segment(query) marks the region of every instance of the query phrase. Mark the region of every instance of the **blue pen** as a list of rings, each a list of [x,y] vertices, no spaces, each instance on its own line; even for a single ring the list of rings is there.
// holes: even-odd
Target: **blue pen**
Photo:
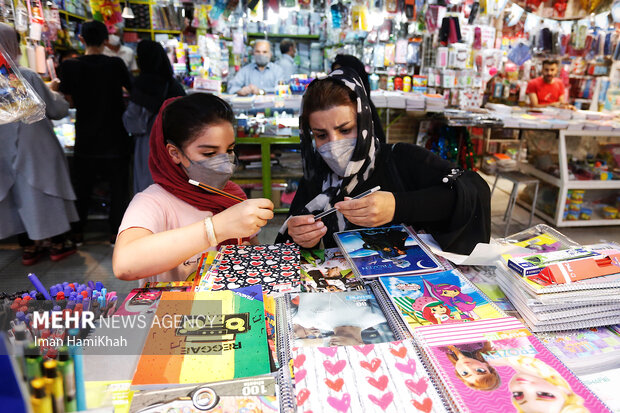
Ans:
[[[107,297],[107,290],[106,288],[102,288],[101,291],[101,295],[105,297]]]
[[[78,303],[82,303],[83,301],[83,296],[81,295],[77,295],[75,299],[76,302]]]
[[[88,297],[92,297],[92,295],[93,289],[91,287],[87,287],[86,290],[88,294]]]
[[[104,308],[106,304],[105,305],[105,300],[103,296],[98,296],[97,299],[99,306],[100,309]]]
[[[95,285],[97,290],[102,290],[100,289],[104,288],[104,286],[101,281],[97,281]]]
[[[74,363],[75,385],[76,386],[75,393],[77,409],[79,411],[86,410],[86,395],[83,370],[84,368],[81,347],[77,346],[69,346],[69,351],[73,359]],[[79,333],[79,329],[69,329],[68,334],[72,336],[77,336]]]
[[[83,306],[83,310],[85,311],[89,311],[90,309],[90,299],[88,298],[84,298],[82,302]]]
[[[69,284],[70,283],[66,281],[62,283],[63,288],[68,286]]]
[[[87,282],[89,289],[90,287],[92,291],[93,290],[95,289],[95,283],[91,280],[89,280],[88,283]]]
[[[51,286],[50,289],[50,294],[55,297],[57,295],[58,291],[59,290],[55,287],[57,286]]]
[[[76,301],[70,300],[67,303],[67,304],[66,308],[73,309],[74,309],[76,303],[74,302]]]
[[[69,296],[70,295],[72,291],[70,287],[68,286],[67,286],[63,288],[63,293],[64,291],[65,296]]]
[[[38,291],[42,293],[46,299],[51,301],[53,299],[52,298],[47,290],[40,281],[37,276],[33,273],[32,273],[28,275],[28,277],[30,281],[37,290]]]

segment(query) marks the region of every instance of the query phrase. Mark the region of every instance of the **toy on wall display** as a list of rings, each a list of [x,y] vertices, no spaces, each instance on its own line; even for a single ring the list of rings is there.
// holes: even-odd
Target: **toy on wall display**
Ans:
[[[90,0],[90,4],[92,11],[94,20],[102,21],[105,25],[109,27],[124,21],[121,15],[122,10],[119,2],[114,0]]]

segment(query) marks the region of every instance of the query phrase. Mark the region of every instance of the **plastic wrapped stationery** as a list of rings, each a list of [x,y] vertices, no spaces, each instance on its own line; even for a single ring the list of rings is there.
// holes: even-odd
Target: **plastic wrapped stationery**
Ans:
[[[2,46],[0,46],[0,124],[5,124],[20,121],[26,123],[32,123],[43,119],[45,115],[45,104],[30,85],[23,77],[17,68],[17,64],[10,58]]]
[[[358,276],[364,278],[376,277],[382,275],[403,275],[435,272],[445,269],[411,230],[403,225],[397,225],[388,227],[368,228],[334,233],[334,238],[353,269]]]
[[[502,318],[491,320],[480,320],[468,323],[439,326],[421,326],[414,333],[414,338],[421,348],[424,356],[429,362],[446,399],[454,410],[464,413],[491,412],[551,412],[574,411],[598,413],[610,411],[580,380],[515,318]]]

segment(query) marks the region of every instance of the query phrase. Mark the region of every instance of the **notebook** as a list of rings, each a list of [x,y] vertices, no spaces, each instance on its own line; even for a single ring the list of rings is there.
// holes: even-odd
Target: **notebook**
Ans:
[[[411,332],[418,326],[433,324],[450,324],[468,322],[480,319],[500,318],[506,315],[455,269],[441,272],[416,276],[386,277],[379,277],[379,281],[389,296],[394,306],[398,309],[401,316],[408,325]]]
[[[291,242],[285,244],[263,245],[227,245],[220,248],[221,257],[217,257],[210,269],[208,279],[203,278],[198,287],[199,291],[209,290],[214,291],[236,289],[256,285],[262,285],[263,291],[269,294],[274,293],[297,292],[301,291],[300,286],[299,263],[299,247]]]
[[[535,337],[517,320],[512,317],[490,320],[481,320],[469,323],[437,326],[422,326],[414,331],[414,336],[431,365],[443,388],[444,394],[454,409],[464,413],[487,412],[559,412],[563,411],[606,412],[610,411],[600,400]]]
[[[279,409],[276,393],[276,385],[275,378],[268,376],[261,376],[245,379],[178,387],[165,387],[157,390],[136,392],[133,396],[129,413],[147,412],[151,413],[188,412],[201,412],[205,411],[226,413],[231,412],[276,413]]]
[[[267,341],[262,290],[259,285],[234,291],[204,292],[164,292],[162,296],[131,384],[140,388],[155,385],[206,383],[266,374],[270,372],[269,352]]]
[[[403,275],[419,273],[427,273],[445,269],[441,265],[411,231],[403,225],[396,226],[360,229],[335,233],[334,238],[356,274],[362,278],[375,277],[381,275]]]
[[[121,305],[115,311],[114,315],[118,315],[123,316],[150,313],[154,313],[160,298],[163,292],[170,291],[185,292],[191,290],[192,286],[190,285],[186,285],[184,286],[172,286],[160,287],[136,288],[131,291]]]
[[[300,261],[301,287],[304,292],[333,292],[344,291],[363,290],[364,286],[362,281],[356,277],[349,264],[338,248],[334,248],[325,250],[317,249],[311,250],[303,248],[300,252]]]
[[[302,412],[311,411],[315,413],[324,412],[422,412],[426,413],[447,411],[427,372],[421,362],[411,341],[396,341],[387,343],[356,346],[328,347],[318,347],[314,348],[300,347],[293,350],[293,361],[297,411]]]
[[[358,291],[327,293],[302,293],[289,295],[289,319],[292,326],[292,334],[293,346],[329,346],[370,344],[397,340],[372,291]]]

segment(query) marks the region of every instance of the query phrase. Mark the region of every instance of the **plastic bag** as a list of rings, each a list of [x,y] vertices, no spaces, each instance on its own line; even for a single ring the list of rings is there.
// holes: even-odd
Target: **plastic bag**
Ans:
[[[518,66],[522,65],[531,58],[530,47],[523,42],[519,42],[517,45],[510,49],[507,58]]]
[[[0,124],[5,124],[20,121],[26,123],[33,123],[42,119],[45,117],[45,104],[30,85],[23,77],[17,68],[17,64],[10,58],[2,46],[0,46]]]

